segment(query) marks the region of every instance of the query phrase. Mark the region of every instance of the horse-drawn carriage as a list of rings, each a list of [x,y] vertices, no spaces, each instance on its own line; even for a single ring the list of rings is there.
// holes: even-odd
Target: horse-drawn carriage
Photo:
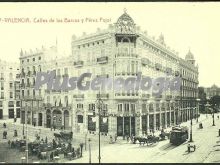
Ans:
[[[133,142],[135,145],[137,141],[138,141],[140,145],[143,144],[143,146],[146,142],[148,146],[148,144],[153,144],[159,142],[160,138],[155,136],[150,135],[146,137],[134,137]]]
[[[67,141],[72,139],[73,133],[71,132],[63,132],[65,131],[58,133],[54,133],[55,138],[58,139],[62,140]]]

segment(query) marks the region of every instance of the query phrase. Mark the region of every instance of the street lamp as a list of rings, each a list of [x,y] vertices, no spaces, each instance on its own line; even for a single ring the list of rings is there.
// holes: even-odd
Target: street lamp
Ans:
[[[197,102],[198,102],[197,105],[197,117],[196,121],[198,124],[198,120],[199,110],[199,105],[200,99],[198,97]]]
[[[192,118],[191,116],[191,121],[190,126],[191,124],[190,135],[190,141],[188,142],[193,142],[192,137]],[[191,112],[191,114],[192,114],[192,113]]]
[[[213,117],[212,115],[213,119],[213,125],[211,126],[215,126],[214,114],[215,112],[214,111],[214,107],[212,111],[213,113]],[[216,105],[216,104],[215,103],[215,105]]]
[[[89,145],[89,162],[91,165],[91,146],[90,145],[91,139],[90,138],[88,139]]]
[[[98,110],[99,124],[99,157],[98,155],[99,163],[100,165],[101,161],[101,152],[100,145],[100,141],[101,129],[100,131],[101,125],[101,112],[103,109],[102,110],[103,104],[103,102],[101,98],[100,92],[99,91],[98,97],[97,101],[96,99]],[[106,118],[103,118],[103,122],[106,123],[107,121],[107,119]],[[95,117],[93,117],[92,119],[93,123],[95,121]],[[106,114],[104,112],[103,117],[105,117]]]
[[[27,108],[29,108],[27,107],[27,104],[25,105],[25,125],[26,125],[26,135],[25,136],[27,137],[25,139],[26,139],[26,150],[25,150],[26,151],[26,162],[28,164],[28,128],[27,129],[28,109]],[[24,129],[23,129],[23,134],[24,134]],[[23,126],[24,126],[24,125]],[[24,127],[23,127],[24,128]]]

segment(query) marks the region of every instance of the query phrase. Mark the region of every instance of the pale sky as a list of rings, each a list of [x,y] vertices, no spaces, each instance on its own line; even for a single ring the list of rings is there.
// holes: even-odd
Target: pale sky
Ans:
[[[70,55],[71,49],[71,35],[81,36],[84,31],[88,34],[95,32],[97,28],[103,29],[108,27],[108,23],[115,23],[120,15],[122,15],[125,7],[128,13],[142,30],[146,30],[150,36],[158,37],[163,32],[166,44],[172,49],[179,52],[179,56],[184,58],[190,48],[199,66],[199,86],[203,86],[207,87],[213,85],[214,83],[220,87],[220,76],[217,74],[220,69],[220,47],[219,43],[220,35],[220,3],[216,2],[182,2],[178,3],[164,2],[134,2],[126,3],[122,2],[112,3],[108,2],[84,3],[67,2],[63,3],[30,3],[0,3],[0,59],[15,62],[19,62],[19,53],[21,49],[25,50],[41,48],[43,44],[46,48],[55,44],[57,37],[59,52],[66,55]],[[43,18],[48,20],[52,18],[56,20],[56,18],[83,19],[89,18],[94,19],[101,19],[99,18],[110,19],[110,22],[89,22],[83,23],[79,22],[71,23],[34,23],[33,18]],[[5,18],[28,18],[33,22],[29,23],[8,23],[1,21]]]

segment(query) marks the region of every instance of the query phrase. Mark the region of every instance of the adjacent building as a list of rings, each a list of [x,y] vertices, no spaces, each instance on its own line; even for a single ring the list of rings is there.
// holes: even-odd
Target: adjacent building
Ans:
[[[214,96],[218,95],[219,97],[220,93],[220,89],[217,85],[213,84],[211,87],[205,88],[204,87],[204,91],[206,94],[206,98],[209,99]]]
[[[20,72],[19,65],[18,63],[12,63],[4,61],[0,61],[0,119],[20,118],[20,100],[19,96],[20,84],[19,80],[20,76],[19,77]]]

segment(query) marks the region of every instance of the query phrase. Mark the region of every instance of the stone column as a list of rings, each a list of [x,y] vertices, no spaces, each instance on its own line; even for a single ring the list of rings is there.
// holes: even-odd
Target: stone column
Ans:
[[[148,135],[149,129],[149,113],[147,113],[147,131],[146,129],[147,133]]]
[[[161,120],[162,122],[161,115],[162,117],[161,112],[162,114],[161,108],[161,104],[160,106],[159,119],[159,129],[162,129],[162,123]]]
[[[153,129],[155,133],[156,127],[156,113],[153,114],[153,120],[154,118],[153,122],[154,120],[153,125],[154,123],[154,129]]]
[[[62,116],[62,126],[64,126],[64,118],[65,120],[64,116],[64,112],[65,111],[61,110]]]
[[[88,130],[88,116],[86,111],[84,111],[84,128],[85,134]]]
[[[171,112],[171,107],[169,107],[169,113],[170,111],[169,116],[170,122],[170,126],[172,126],[172,122],[171,117],[172,113]]]
[[[36,112],[36,126],[40,125],[39,124],[39,114],[40,113]]]
[[[167,127],[167,109],[165,107],[165,111],[164,113],[165,115],[164,114],[165,118],[165,130]]]
[[[53,109],[51,109],[51,126],[52,128],[54,123],[53,114]]]
[[[174,108],[173,110],[174,115],[173,117],[174,123],[174,127],[176,124],[176,112]]]
[[[140,125],[139,131],[139,135],[142,135],[142,114],[140,112],[140,118],[139,116],[140,120],[140,124],[139,127]],[[131,129],[131,128],[130,127],[130,129]]]

